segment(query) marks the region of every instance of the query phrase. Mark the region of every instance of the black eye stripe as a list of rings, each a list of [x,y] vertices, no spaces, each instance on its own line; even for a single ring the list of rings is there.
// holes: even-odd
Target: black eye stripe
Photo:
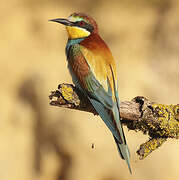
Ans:
[[[84,21],[76,21],[78,22],[74,22],[74,26],[80,27],[84,28],[90,32],[92,32],[94,30],[93,26],[89,24]]]

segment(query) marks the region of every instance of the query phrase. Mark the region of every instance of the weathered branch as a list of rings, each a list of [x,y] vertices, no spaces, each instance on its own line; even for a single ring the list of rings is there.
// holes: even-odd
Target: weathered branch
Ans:
[[[127,126],[129,130],[141,131],[145,134],[149,134],[149,140],[141,145],[140,146],[139,150],[137,150],[140,159],[144,159],[147,156],[153,151],[159,147],[169,138],[179,138],[179,104],[175,105],[165,105],[152,102],[146,98],[141,96],[138,96],[130,101],[124,101],[120,103],[120,114],[123,124]],[[73,109],[90,112],[97,116],[97,113],[93,107],[88,100],[88,99],[83,96],[73,85],[69,84],[60,84],[57,91],[52,91],[49,97],[50,99],[50,105],[68,108]]]

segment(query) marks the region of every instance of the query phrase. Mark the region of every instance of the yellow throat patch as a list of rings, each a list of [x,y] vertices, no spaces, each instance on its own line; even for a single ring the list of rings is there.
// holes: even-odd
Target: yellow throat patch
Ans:
[[[67,29],[69,39],[75,39],[82,38],[86,37],[90,35],[90,32],[83,28],[78,27],[74,26],[66,26],[66,31]]]

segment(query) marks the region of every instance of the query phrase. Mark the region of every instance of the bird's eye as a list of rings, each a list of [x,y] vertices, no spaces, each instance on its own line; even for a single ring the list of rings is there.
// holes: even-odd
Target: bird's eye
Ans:
[[[84,21],[80,21],[79,24],[80,26],[84,26],[85,24],[85,22]]]

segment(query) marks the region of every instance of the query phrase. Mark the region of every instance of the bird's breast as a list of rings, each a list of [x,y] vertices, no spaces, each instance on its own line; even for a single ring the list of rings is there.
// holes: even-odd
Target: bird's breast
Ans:
[[[85,77],[89,74],[90,68],[85,59],[82,53],[81,52],[80,47],[77,43],[76,45],[71,46],[68,52],[68,61],[70,68],[75,76],[76,76],[82,87],[85,88]]]

